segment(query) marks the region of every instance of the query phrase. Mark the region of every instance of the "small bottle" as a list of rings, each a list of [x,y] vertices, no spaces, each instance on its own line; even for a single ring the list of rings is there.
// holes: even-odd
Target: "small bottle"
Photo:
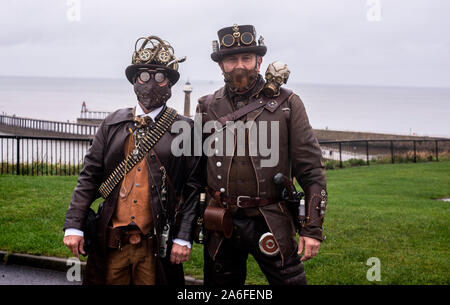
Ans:
[[[300,223],[304,223],[306,218],[306,212],[305,201],[303,198],[300,200],[299,209],[299,219]]]
[[[199,244],[203,244],[204,242],[203,221],[203,213],[205,209],[206,198],[206,194],[205,193],[201,193],[200,196],[200,203],[199,201],[200,207],[201,212],[202,210],[202,215],[198,218],[197,223],[200,227],[199,233],[198,236],[198,242]]]

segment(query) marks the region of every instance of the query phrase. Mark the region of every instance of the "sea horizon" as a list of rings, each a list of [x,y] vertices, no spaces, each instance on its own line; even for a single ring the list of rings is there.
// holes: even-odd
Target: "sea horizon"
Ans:
[[[291,80],[287,83],[299,85],[297,84],[312,86],[334,86],[357,87],[394,88],[412,88],[435,89],[449,89],[450,91],[450,86],[441,86],[419,85],[421,86],[413,85],[401,85],[379,84],[348,83],[322,82],[324,83],[311,82],[293,81]],[[121,78],[122,77],[89,77],[67,76],[48,76],[42,75],[38,76],[28,75],[4,75],[0,74],[0,78],[28,78],[51,79],[63,79],[68,80],[72,79],[83,80],[94,80],[102,81],[100,80],[123,81],[128,82],[125,75]],[[211,83],[224,82],[220,79],[209,80],[201,79],[191,79],[189,78],[185,79],[181,77],[177,84],[178,85],[184,81],[204,82]],[[288,87],[290,85],[283,85]]]
[[[313,128],[316,129],[387,134],[439,137],[450,138],[450,87],[377,85],[324,83],[323,84],[289,81],[285,88],[290,88],[301,97]],[[97,78],[42,76],[14,76],[0,75],[0,113],[36,119],[66,122],[75,122],[80,114],[82,102],[86,102],[88,110],[112,112],[120,108],[135,107],[136,99],[132,85],[124,78]],[[197,99],[204,95],[212,93],[223,86],[223,80],[189,80],[192,86],[190,114],[192,115],[195,110]],[[184,104],[184,94],[182,90],[187,80],[181,79],[178,83],[172,87],[172,97],[167,104],[183,114]]]

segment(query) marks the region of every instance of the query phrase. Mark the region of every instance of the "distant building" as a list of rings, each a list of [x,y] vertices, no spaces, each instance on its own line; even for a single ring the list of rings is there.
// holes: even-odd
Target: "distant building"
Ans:
[[[110,112],[96,111],[90,111],[87,109],[85,101],[83,101],[81,109],[80,117],[78,118],[77,119],[77,123],[86,125],[99,126],[102,121],[110,114]]]
[[[187,81],[183,89],[183,90],[185,93],[184,113],[184,116],[189,117],[191,117],[190,112],[190,95],[193,89],[189,81]]]

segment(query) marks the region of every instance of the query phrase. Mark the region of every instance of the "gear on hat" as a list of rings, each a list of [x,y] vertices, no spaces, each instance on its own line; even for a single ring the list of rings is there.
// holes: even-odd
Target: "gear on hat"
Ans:
[[[167,42],[156,36],[150,36],[146,37],[142,37],[136,40],[135,49],[132,56],[132,64],[125,69],[126,76],[130,83],[134,84],[136,76],[139,70],[144,69],[163,69],[167,74],[171,85],[174,85],[178,80],[180,76],[178,70],[178,63],[185,62],[186,56],[179,59],[175,58],[173,47]],[[143,41],[139,49],[137,47],[138,44],[142,39]]]

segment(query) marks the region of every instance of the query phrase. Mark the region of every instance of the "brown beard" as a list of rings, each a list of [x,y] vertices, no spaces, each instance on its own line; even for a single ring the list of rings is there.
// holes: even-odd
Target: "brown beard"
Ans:
[[[150,111],[158,108],[165,104],[171,96],[171,90],[168,84],[164,86],[159,86],[153,79],[148,82],[141,85],[137,80],[134,86],[134,90],[136,94],[138,100],[146,109]]]
[[[239,92],[237,93],[245,92],[252,88],[256,82],[257,77],[258,75],[257,71],[253,70],[249,70],[242,68],[238,68],[228,72],[224,72],[224,79],[229,88],[233,92]]]

